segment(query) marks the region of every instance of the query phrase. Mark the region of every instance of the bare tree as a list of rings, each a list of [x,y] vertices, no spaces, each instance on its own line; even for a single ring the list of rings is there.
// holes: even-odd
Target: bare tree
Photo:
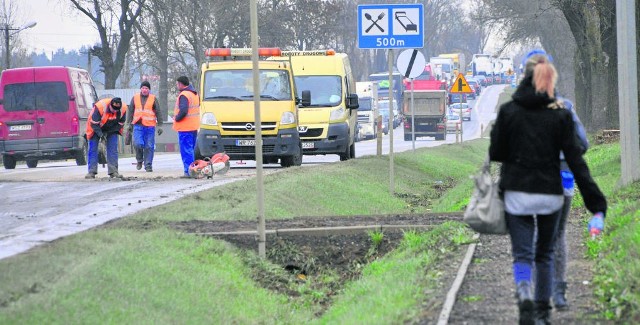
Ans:
[[[19,27],[21,18],[19,14],[21,12],[16,0],[1,0],[0,5],[0,32],[2,41],[0,45],[0,59],[1,57],[0,65],[4,69],[9,68],[5,66],[7,52],[9,56],[12,67],[19,67],[29,65],[30,61],[26,49],[22,44],[19,34],[10,35],[15,31],[4,28],[15,28]],[[7,41],[6,37],[9,37],[9,49],[6,48]],[[8,32],[9,35],[4,34]]]
[[[180,1],[174,0],[156,0],[145,5],[144,13],[136,23],[135,25],[139,35],[144,39],[144,44],[141,51],[145,52],[146,64],[152,66],[159,75],[159,100],[161,105],[160,110],[160,118],[164,120],[168,116],[167,114],[169,105],[168,100],[168,96],[170,53],[171,40],[174,36],[175,18],[176,13],[179,9]]]
[[[134,25],[141,13],[146,0],[69,0],[74,7],[92,20],[96,25],[100,39],[100,45],[94,46],[91,51],[93,55],[98,57],[102,63],[102,69],[105,74],[105,89],[111,89],[115,88],[115,84],[124,66],[126,56],[130,48],[130,42],[133,36]],[[115,47],[115,56],[113,49]]]
[[[618,124],[617,69],[617,55],[615,21],[615,0],[482,0],[488,11],[490,21],[499,22],[504,26],[506,37],[505,43],[532,42],[538,41],[545,49],[553,55],[561,76],[574,75],[576,107],[581,118],[590,131],[608,128],[616,128]],[[567,84],[566,80],[559,85]]]

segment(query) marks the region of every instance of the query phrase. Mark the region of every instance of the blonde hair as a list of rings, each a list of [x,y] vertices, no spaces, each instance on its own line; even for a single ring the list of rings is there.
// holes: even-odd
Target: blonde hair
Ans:
[[[526,61],[525,70],[528,75],[533,74],[533,84],[537,93],[545,93],[552,98],[554,97],[554,91],[558,76],[555,68],[546,55],[537,54],[532,56]]]

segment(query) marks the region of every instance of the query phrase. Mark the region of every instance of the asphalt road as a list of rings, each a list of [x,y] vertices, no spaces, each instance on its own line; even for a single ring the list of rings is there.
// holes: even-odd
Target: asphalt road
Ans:
[[[119,172],[125,176],[125,180],[113,180],[108,178],[105,168],[99,167],[98,179],[85,181],[87,166],[76,166],[73,160],[42,163],[32,170],[22,163],[13,170],[0,169],[0,259],[23,252],[39,244],[78,232],[156,205],[167,203],[186,195],[255,175],[255,161],[232,161],[230,170],[226,175],[216,176],[211,180],[180,179],[182,164],[178,153],[157,153],[154,159],[154,173],[135,170],[135,158],[120,158]],[[479,138],[484,127],[495,118],[494,108],[504,85],[487,87],[478,99],[470,102],[473,108],[470,121],[463,121],[463,139],[468,140]],[[394,130],[393,152],[412,151],[412,141],[404,141],[403,130],[401,125]],[[338,155],[304,156],[303,166],[339,162]],[[376,140],[359,141],[356,145],[356,157],[376,154]],[[420,138],[415,141],[415,148],[429,147],[455,142],[455,134],[448,134],[446,141],[435,141],[431,138]],[[264,165],[265,174],[282,170],[278,164]],[[382,154],[389,154],[389,135],[383,137]]]

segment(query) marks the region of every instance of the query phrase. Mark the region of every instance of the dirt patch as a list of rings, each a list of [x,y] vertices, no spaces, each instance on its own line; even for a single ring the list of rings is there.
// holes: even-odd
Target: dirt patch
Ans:
[[[458,294],[457,300],[450,319],[450,324],[517,324],[518,318],[512,272],[511,246],[509,236],[496,236],[482,235],[464,282]],[[579,211],[574,211],[567,222],[567,238],[569,262],[567,270],[567,276],[568,284],[567,297],[570,306],[569,310],[561,312],[553,311],[552,316],[552,322],[559,324],[607,324],[608,322],[599,318],[599,312],[596,307],[596,303],[591,282],[593,275],[593,263],[585,257],[586,249],[583,244],[584,223],[580,219]]]
[[[266,220],[265,229],[272,230],[291,228],[307,228],[328,227],[351,226],[386,225],[437,225],[445,221],[462,221],[462,213],[430,213],[428,214],[407,214],[379,215],[334,216],[326,217],[298,217],[290,219]],[[257,221],[205,221],[194,220],[190,221],[169,223],[172,228],[189,233],[202,234],[217,232],[244,231],[255,231],[257,228]]]
[[[616,143],[620,141],[620,130],[602,130],[595,135],[595,140],[596,144],[600,145],[601,144],[605,144]]]
[[[267,234],[266,251],[267,259],[287,271],[285,276],[280,272],[267,271],[258,261],[247,260],[254,271],[254,279],[264,287],[294,297],[305,296],[319,306],[318,317],[331,303],[333,298],[347,282],[357,279],[360,275],[364,266],[395,249],[403,237],[403,228],[384,228],[381,235],[377,230],[351,231],[347,233],[326,233],[298,235],[292,234]],[[406,225],[436,225],[446,221],[461,220],[460,213],[450,214],[442,214],[327,217],[311,217],[280,220],[267,220],[266,225],[267,230],[302,228]],[[256,231],[256,222],[242,221],[189,221],[170,224],[172,227],[181,231],[209,236],[226,241],[240,249],[257,253],[258,249],[257,235],[212,235],[210,233],[238,231]],[[425,312],[430,315],[434,314],[434,306],[430,304],[425,306]],[[441,274],[456,274],[448,269],[444,270],[432,270]],[[447,260],[457,260],[458,256],[451,255]],[[302,292],[298,283],[307,284]]]

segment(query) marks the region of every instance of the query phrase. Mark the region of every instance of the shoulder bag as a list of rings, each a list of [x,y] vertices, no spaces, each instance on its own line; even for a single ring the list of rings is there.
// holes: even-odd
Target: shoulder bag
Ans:
[[[506,234],[507,230],[504,212],[504,204],[500,195],[499,184],[499,179],[493,180],[491,174],[491,167],[488,155],[479,173],[473,177],[475,185],[470,201],[465,210],[463,220],[473,229],[478,233],[487,234]]]

